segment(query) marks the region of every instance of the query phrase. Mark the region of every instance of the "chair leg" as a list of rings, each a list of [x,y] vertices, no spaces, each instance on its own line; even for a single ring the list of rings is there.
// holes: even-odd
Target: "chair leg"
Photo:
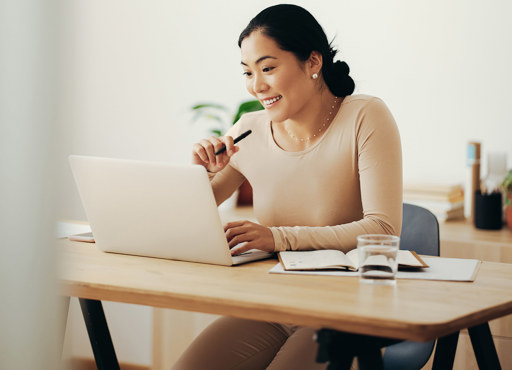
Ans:
[[[327,370],[350,370],[353,361],[353,357],[345,356],[342,358],[337,359],[339,360],[335,360],[328,362],[328,365]]]
[[[473,348],[478,365],[480,369],[501,369],[501,367],[494,343],[492,337],[488,323],[485,323],[468,329]]]
[[[89,336],[95,359],[98,370],[120,370],[120,369],[107,324],[101,301],[86,299],[79,299],[82,311]]]
[[[359,369],[364,370],[382,370],[384,369],[381,351],[378,346],[372,346],[366,350],[364,354],[361,354],[357,357]]]
[[[316,361],[320,363],[328,363],[327,370],[349,370],[353,361],[354,354],[342,347],[344,343],[340,343],[340,333],[334,330],[322,329],[317,332],[315,340],[319,343],[318,353]]]
[[[317,362],[322,363],[329,362],[328,370],[341,370],[350,369],[354,357],[358,357],[358,365],[361,370],[380,370],[384,368],[380,348],[400,342],[400,340],[389,339],[355,334],[347,333],[326,329],[322,329],[317,332],[316,340],[319,344]]]

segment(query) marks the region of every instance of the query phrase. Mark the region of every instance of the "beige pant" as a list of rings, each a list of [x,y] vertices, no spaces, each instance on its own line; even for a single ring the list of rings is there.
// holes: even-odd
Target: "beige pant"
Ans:
[[[302,327],[295,327],[265,322],[253,321],[228,317],[222,317],[206,328],[183,354],[172,369],[177,370],[260,370],[264,369],[275,370],[321,370],[326,369],[327,364],[320,364],[315,362],[318,346],[313,337],[316,330]]]

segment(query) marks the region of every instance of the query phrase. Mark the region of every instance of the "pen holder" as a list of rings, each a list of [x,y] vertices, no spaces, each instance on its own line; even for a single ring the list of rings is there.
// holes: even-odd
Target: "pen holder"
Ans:
[[[475,216],[474,221],[475,227],[480,229],[495,230],[501,229],[503,225],[502,204],[502,194],[499,192],[494,192],[490,194],[482,194],[480,190],[475,193]]]

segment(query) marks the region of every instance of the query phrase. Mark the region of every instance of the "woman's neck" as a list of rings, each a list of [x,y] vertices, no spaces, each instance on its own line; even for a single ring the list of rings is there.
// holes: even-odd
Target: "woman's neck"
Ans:
[[[330,91],[319,94],[293,116],[281,123],[281,126],[289,137],[295,142],[304,143],[309,143],[321,137],[332,121],[338,110],[342,99],[334,96]],[[310,146],[305,144],[305,147]]]

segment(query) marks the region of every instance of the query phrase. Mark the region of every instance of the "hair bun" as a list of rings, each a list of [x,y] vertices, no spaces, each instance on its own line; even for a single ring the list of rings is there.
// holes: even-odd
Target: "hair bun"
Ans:
[[[348,65],[345,61],[336,61],[334,64],[335,74],[340,77],[349,75],[350,69]]]
[[[344,97],[352,94],[355,88],[355,84],[353,79],[349,76],[350,69],[347,63],[343,61],[337,61],[329,66],[328,65],[324,66],[323,71],[324,75],[324,79],[328,87],[333,94],[339,97]]]

